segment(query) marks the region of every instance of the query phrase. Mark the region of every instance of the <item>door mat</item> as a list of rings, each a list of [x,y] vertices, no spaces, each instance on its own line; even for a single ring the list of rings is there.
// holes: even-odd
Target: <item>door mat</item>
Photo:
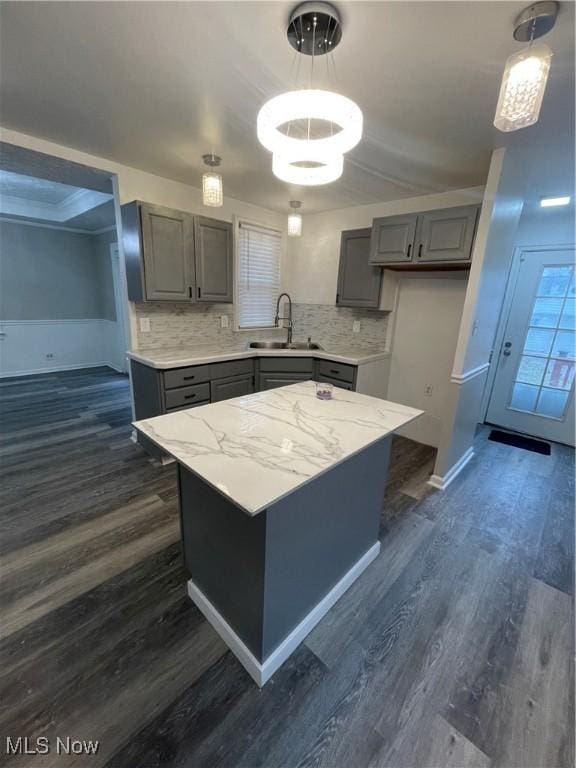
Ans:
[[[494,429],[490,431],[489,440],[545,455],[551,455],[551,448],[549,443],[518,434],[505,432]]]

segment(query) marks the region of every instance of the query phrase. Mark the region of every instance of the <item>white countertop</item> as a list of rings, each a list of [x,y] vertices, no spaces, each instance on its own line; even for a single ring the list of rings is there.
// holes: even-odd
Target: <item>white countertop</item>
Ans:
[[[254,515],[341,462],[421,415],[423,411],[335,387],[333,400],[321,401],[315,396],[316,386],[314,382],[303,382],[287,386],[135,422],[134,427],[182,464],[230,499],[249,514]]]
[[[216,344],[201,346],[180,347],[141,351],[129,351],[128,356],[132,359],[157,369],[166,369],[248,358],[267,357],[311,357],[355,365],[359,365],[389,357],[389,352],[382,350],[366,349],[350,347],[332,346],[320,350],[250,349],[244,344],[233,347],[223,347]]]

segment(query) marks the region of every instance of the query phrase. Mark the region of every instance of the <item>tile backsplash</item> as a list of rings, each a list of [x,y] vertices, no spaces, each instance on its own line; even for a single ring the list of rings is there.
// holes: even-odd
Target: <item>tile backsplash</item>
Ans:
[[[217,343],[223,346],[236,346],[253,339],[284,339],[286,330],[278,329],[238,333],[234,331],[234,308],[231,304],[209,305],[191,305],[163,302],[135,303],[138,326],[138,346],[140,350],[158,349],[163,347],[192,346]],[[323,346],[348,345],[363,348],[385,348],[387,344],[387,334],[389,313],[349,308],[340,308],[330,305],[293,303],[293,331],[295,340],[306,340],[308,336]],[[142,332],[139,328],[140,318],[150,318],[150,332]],[[360,322],[360,333],[353,333],[353,324],[356,320]],[[221,316],[228,317],[228,328],[221,328]]]

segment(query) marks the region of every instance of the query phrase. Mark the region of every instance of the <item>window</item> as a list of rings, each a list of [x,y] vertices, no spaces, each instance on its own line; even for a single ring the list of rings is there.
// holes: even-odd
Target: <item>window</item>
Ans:
[[[238,252],[236,302],[237,322],[238,329],[270,328],[274,326],[276,303],[280,290],[281,233],[274,230],[245,222],[240,222],[238,234]]]

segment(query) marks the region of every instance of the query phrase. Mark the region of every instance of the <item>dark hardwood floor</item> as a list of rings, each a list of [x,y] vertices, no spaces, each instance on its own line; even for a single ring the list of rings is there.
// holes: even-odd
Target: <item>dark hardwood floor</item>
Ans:
[[[180,560],[174,466],[155,466],[130,439],[130,411],[127,379],[105,368],[0,381],[1,538],[0,735],[100,740],[98,753],[91,756],[55,754],[18,756],[9,758],[9,765],[226,768],[325,766],[329,768],[458,768],[477,767],[559,768],[573,766],[573,661],[574,451],[555,445],[550,458],[491,442],[481,430],[472,462],[443,494],[426,486],[435,451],[401,438],[394,438],[380,555],[261,692],[188,599]]]

